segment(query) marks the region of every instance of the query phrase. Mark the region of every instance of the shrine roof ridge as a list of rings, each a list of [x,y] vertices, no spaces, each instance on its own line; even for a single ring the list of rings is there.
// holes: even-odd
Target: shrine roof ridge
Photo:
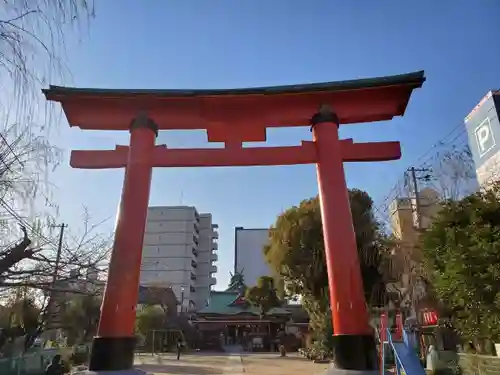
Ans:
[[[424,70],[410,73],[397,75],[329,82],[289,85],[247,88],[225,89],[116,89],[86,88],[66,87],[50,85],[48,89],[41,89],[47,99],[59,96],[99,96],[104,98],[123,97],[139,97],[149,96],[170,98],[189,97],[218,96],[259,95],[302,94],[317,92],[328,92],[357,90],[382,87],[405,85],[420,87],[425,81]]]

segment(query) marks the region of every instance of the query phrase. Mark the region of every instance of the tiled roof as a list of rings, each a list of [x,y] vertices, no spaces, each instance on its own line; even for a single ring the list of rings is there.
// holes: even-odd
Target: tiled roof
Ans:
[[[141,286],[140,284],[138,295],[138,304],[144,304],[148,303],[155,304],[159,304],[165,301],[174,301],[178,303],[174,293],[171,288],[160,288]],[[155,301],[150,299],[153,297],[158,297],[163,301]],[[147,293],[151,290],[156,292],[159,288],[162,293]]]
[[[208,314],[231,315],[235,315],[244,313],[248,313],[256,315],[259,315],[259,309],[250,305],[237,305],[232,303],[239,297],[239,292],[223,291],[212,291],[210,294],[210,298],[209,305],[198,311],[197,314]],[[270,315],[290,315],[290,312],[285,309],[277,307],[270,310],[267,314]]]
[[[77,95],[109,97],[116,98],[144,96],[169,97],[179,98],[180,97],[187,97],[220,96],[231,95],[235,96],[242,95],[268,95],[293,94],[317,92],[328,92],[343,91],[401,85],[421,86],[425,80],[423,71],[412,72],[412,73],[389,76],[342,81],[279,86],[232,89],[169,89],[165,90],[147,89],[143,90],[137,89],[112,89],[84,88],[64,87],[51,85],[49,89],[43,89],[42,92],[48,97],[56,95],[61,96],[73,96]]]

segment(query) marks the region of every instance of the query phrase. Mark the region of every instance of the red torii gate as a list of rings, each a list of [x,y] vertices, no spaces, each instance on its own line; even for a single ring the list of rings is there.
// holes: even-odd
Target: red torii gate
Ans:
[[[339,140],[338,125],[345,124],[389,120],[404,113],[413,90],[422,86],[425,80],[423,71],[403,75],[329,83],[259,88],[220,90],[117,90],[69,88],[53,86],[43,91],[48,100],[60,102],[70,125],[86,130],[130,130],[130,146],[118,146],[113,150],[81,150],[71,151],[71,167],[89,169],[126,168],[119,215],[97,336],[93,343],[90,370],[98,371],[127,370],[133,367],[134,327],[143,241],[153,167],[189,167],[316,164],[322,216],[332,315],[335,338],[335,360],[338,368],[357,370],[377,369],[377,357],[374,338],[369,325],[343,166],[343,162],[385,161],[399,159],[401,155],[399,142],[354,143],[352,139]],[[219,149],[170,149],[163,145],[154,145],[158,131],[167,129],[207,129],[208,142],[223,142],[226,147]],[[303,141],[300,146],[277,147],[242,147],[243,142],[261,142],[266,140],[266,127],[311,126],[314,141]]]

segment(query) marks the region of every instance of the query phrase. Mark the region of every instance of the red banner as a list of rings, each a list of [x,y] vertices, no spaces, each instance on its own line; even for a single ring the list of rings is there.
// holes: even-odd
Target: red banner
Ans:
[[[436,325],[438,322],[438,315],[436,311],[425,311],[421,314],[423,315],[423,325]]]

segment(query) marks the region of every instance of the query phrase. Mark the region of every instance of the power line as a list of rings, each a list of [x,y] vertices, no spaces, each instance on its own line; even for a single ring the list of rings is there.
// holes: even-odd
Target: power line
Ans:
[[[466,133],[463,122],[461,122],[455,126],[451,130],[428,149],[419,157],[416,160],[414,164],[414,168],[419,169],[428,169],[429,165],[428,163],[432,161],[439,154],[439,150],[448,146],[456,147],[465,145],[468,141],[461,142],[457,145],[455,143],[457,139]],[[379,214],[382,212],[387,212],[383,216],[387,222],[391,216],[387,214],[388,206],[390,200],[397,198],[399,189],[401,188],[401,183],[405,184],[406,175],[403,175],[389,191],[375,209]],[[456,132],[461,129],[463,129],[457,133]]]

